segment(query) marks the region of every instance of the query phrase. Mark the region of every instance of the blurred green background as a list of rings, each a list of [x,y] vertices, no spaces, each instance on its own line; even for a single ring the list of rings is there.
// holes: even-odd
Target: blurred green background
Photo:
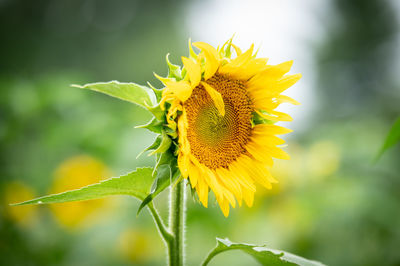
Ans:
[[[215,237],[229,237],[231,241],[264,244],[332,265],[400,265],[400,146],[390,149],[377,163],[373,161],[391,125],[400,114],[400,3],[395,0],[351,0],[319,1],[315,0],[249,1],[118,0],[114,1],[98,0],[0,0],[0,265],[165,265],[165,252],[148,212],[135,216],[139,201],[125,196],[90,202],[30,207],[8,207],[9,203],[85,185],[108,177],[122,174],[139,166],[152,166],[153,158],[145,156],[135,159],[139,152],[153,141],[154,136],[145,131],[133,127],[147,121],[150,116],[142,109],[106,96],[73,88],[68,85],[113,80],[145,84],[147,80],[160,87],[152,73],[166,74],[165,54],[170,53],[172,62],[180,63],[180,56],[188,53],[186,40],[205,41],[216,46],[236,33],[236,42],[244,49],[254,42],[261,47],[259,54],[274,64],[294,59],[293,73],[301,72],[304,78],[286,93],[302,102],[301,106],[282,108],[294,117],[294,122],[281,124],[295,130],[287,139],[292,160],[277,162],[273,171],[280,183],[271,192],[259,188],[253,208],[242,207],[231,211],[229,218],[224,218],[215,202],[206,210],[188,195],[186,258],[188,265],[198,265],[215,243]],[[257,265],[253,259],[235,250],[217,256],[210,265]],[[167,216],[167,192],[155,201],[162,215]]]

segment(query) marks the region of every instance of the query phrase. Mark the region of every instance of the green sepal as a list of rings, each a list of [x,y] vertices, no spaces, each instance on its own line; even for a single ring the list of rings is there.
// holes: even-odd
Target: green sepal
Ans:
[[[142,151],[137,155],[136,159],[140,157],[143,153],[150,150],[154,150],[158,148],[160,145],[162,140],[162,136],[160,135],[158,135],[152,144],[148,147]]]
[[[231,46],[233,35],[232,38],[228,40],[226,44],[227,44],[225,49],[224,50],[224,57],[229,58],[231,58],[232,52],[231,47],[232,49],[232,44]]]
[[[176,158],[171,151],[167,151],[167,152],[157,155],[157,161],[153,173],[156,176],[152,185],[150,193],[147,196],[142,202],[138,209],[137,216],[143,208],[153,200],[156,196],[167,188],[170,184],[175,182],[180,175],[180,173],[178,169],[177,164]]]
[[[189,53],[189,57],[197,60],[198,55],[194,52],[193,48],[190,37],[188,41]]]
[[[154,182],[153,169],[151,168],[137,168],[135,171],[118,177],[114,177],[82,188],[45,196],[19,203],[13,204],[13,206],[33,204],[40,204],[59,203],[76,201],[91,200],[113,195],[129,195],[137,198],[141,200],[145,199],[145,198],[151,190],[152,183]]]
[[[148,155],[153,155],[157,153],[165,153],[170,147],[172,143],[172,140],[164,130],[163,129],[161,137],[162,139],[160,144],[157,149],[156,149]]]
[[[165,119],[165,111],[161,109],[160,105],[158,104],[154,106],[149,106],[147,105],[145,106],[147,110],[149,110],[157,120],[162,121],[166,120]]]
[[[148,86],[152,89],[156,97],[157,101],[157,102],[161,102],[160,101],[162,97],[162,91],[163,91],[162,89],[158,89],[153,86],[150,82],[147,82]]]
[[[166,56],[166,60],[168,67],[169,70],[167,78],[175,78],[177,82],[178,81],[182,80],[181,69],[181,67],[177,65],[173,64],[169,61],[169,54],[170,56],[169,52]]]
[[[256,112],[253,112],[253,114],[251,122],[253,126],[260,124],[274,124],[277,122],[270,120],[266,119],[261,116]]]
[[[178,137],[178,133],[177,133],[176,129],[173,129],[169,127],[165,127],[164,129],[166,133],[170,136],[171,136],[172,139],[174,139]]]
[[[135,128],[142,128],[146,129],[155,133],[161,134],[162,132],[164,122],[160,121],[155,117],[153,117],[147,124],[143,125],[135,126]]]
[[[301,257],[284,251],[267,248],[268,247],[241,243],[234,243],[227,239],[223,239],[217,238],[217,245],[208,256],[202,265],[204,266],[208,264],[211,259],[216,255],[222,252],[230,250],[241,250],[246,253],[250,255],[262,265],[287,266],[297,265],[304,266],[321,266],[325,265],[316,261],[306,259]]]

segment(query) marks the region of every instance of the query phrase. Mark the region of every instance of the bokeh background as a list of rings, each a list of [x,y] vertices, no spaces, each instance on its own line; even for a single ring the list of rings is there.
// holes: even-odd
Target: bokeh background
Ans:
[[[154,136],[145,131],[133,128],[151,118],[144,110],[106,96],[73,88],[68,85],[113,80],[145,84],[147,80],[160,87],[152,72],[166,75],[165,53],[170,53],[172,62],[180,63],[180,56],[188,53],[187,40],[208,42],[216,46],[236,33],[235,41],[244,49],[254,42],[260,49],[259,55],[270,58],[270,63],[274,64],[293,59],[294,63],[291,73],[303,73],[303,79],[286,93],[302,102],[301,106],[281,108],[294,117],[294,122],[280,124],[296,130],[286,138],[292,161],[277,161],[273,172],[281,182],[271,191],[259,189],[253,208],[243,207],[232,211],[227,220],[214,203],[206,210],[188,195],[186,248],[188,265],[197,265],[215,244],[215,237],[229,237],[232,241],[254,243],[285,250],[332,265],[400,265],[400,147],[391,148],[377,163],[373,161],[391,125],[400,114],[400,2],[396,0],[337,0],[333,1],[303,0],[248,0],[191,0],[114,0],[0,0],[0,265],[165,265],[165,253],[150,216],[146,211],[135,217],[139,201],[126,197],[117,197],[94,201],[47,206],[9,207],[8,203],[82,186],[109,177],[123,174],[139,166],[152,166],[153,158],[145,156],[135,159],[139,152],[153,141]],[[218,255],[210,265],[257,265],[253,259],[237,250]],[[167,216],[166,192],[155,201],[162,215]]]

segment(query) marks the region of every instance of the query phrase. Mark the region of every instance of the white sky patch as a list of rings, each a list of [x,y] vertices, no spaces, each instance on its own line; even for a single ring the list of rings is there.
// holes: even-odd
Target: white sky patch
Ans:
[[[312,47],[322,40],[324,34],[321,21],[327,2],[314,0],[282,0],[278,1],[272,0],[208,0],[193,2],[189,5],[186,20],[187,29],[193,41],[204,41],[216,46],[222,44],[235,33],[234,42],[244,50],[254,43],[256,48],[260,47],[258,57],[269,57],[269,64],[278,64],[285,61],[295,60],[290,73],[302,73],[303,77],[300,81],[284,93],[302,103],[299,107],[288,104],[282,104],[278,109],[288,113],[293,117],[294,121],[286,125],[293,129],[304,129],[308,124],[308,115],[312,112],[315,98],[314,91],[316,76]]]

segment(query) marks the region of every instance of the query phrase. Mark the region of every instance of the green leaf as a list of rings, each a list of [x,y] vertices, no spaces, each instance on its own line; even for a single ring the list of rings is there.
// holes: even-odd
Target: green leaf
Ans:
[[[259,246],[248,244],[238,243],[234,243],[227,239],[223,239],[217,238],[217,245],[210,253],[202,265],[204,266],[207,265],[214,256],[222,252],[230,250],[241,250],[250,255],[255,259],[262,265],[275,266],[290,266],[294,265],[307,266],[321,266],[325,265],[319,262],[306,259],[290,253],[278,250],[267,248],[264,246]]]
[[[400,116],[395,122],[392,127],[387,136],[385,141],[378,154],[376,158],[376,162],[382,155],[382,154],[397,143],[400,142]]]
[[[156,104],[156,97],[151,89],[145,86],[140,85],[133,83],[123,83],[116,81],[111,81],[109,82],[104,82],[92,83],[83,85],[72,85],[70,86],[85,89],[89,89],[94,91],[101,92],[110,96],[115,97],[119,99],[134,103],[145,108],[149,107],[148,106]]]
[[[118,177],[111,178],[79,189],[63,192],[62,193],[45,196],[19,203],[13,204],[12,205],[41,204],[58,203],[67,202],[88,200],[100,198],[113,195],[129,195],[142,200],[149,194],[154,178],[152,174],[153,170],[152,168],[139,168],[128,174]]]
[[[178,170],[175,156],[169,151],[168,151],[158,156],[158,158],[155,169],[157,171],[157,175],[154,181],[152,186],[151,191],[147,197],[143,201],[139,207],[137,214],[159,194],[163,191],[172,183],[176,181],[179,174]]]

